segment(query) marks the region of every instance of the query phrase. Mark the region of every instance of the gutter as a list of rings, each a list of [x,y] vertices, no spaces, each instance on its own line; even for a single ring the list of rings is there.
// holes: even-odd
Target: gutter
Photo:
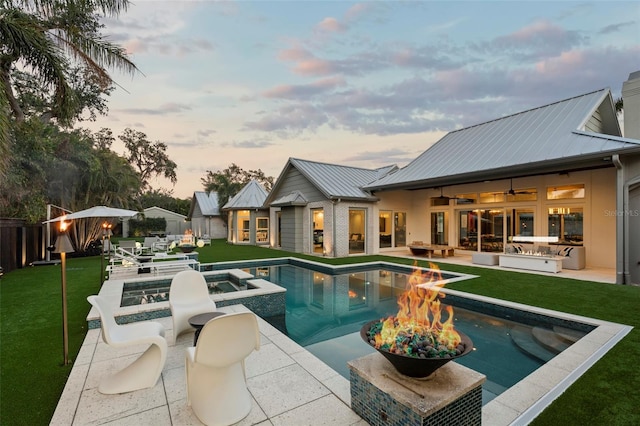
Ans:
[[[619,153],[611,156],[612,162],[616,169],[616,261],[616,284],[626,284],[630,279],[629,275],[628,253],[628,242],[625,231],[628,229],[628,216],[624,214],[626,205],[628,205],[628,194],[625,190],[624,186],[624,166],[619,157]]]

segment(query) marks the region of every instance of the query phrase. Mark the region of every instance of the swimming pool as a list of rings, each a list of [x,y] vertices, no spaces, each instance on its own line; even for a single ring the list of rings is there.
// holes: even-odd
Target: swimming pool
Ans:
[[[354,265],[333,269],[297,263],[293,264],[252,266],[244,268],[246,272],[286,288],[286,314],[282,317],[264,318],[269,322],[345,377],[349,378],[348,361],[375,352],[372,347],[361,341],[359,330],[365,322],[397,314],[397,296],[405,291],[412,268],[398,265]],[[475,351],[456,361],[485,375],[488,379],[483,386],[483,404],[487,403],[543,365],[561,351],[593,329],[593,326],[470,300],[455,294],[448,294],[442,302],[454,306],[456,328],[468,335],[474,342]],[[440,271],[443,281],[449,282],[473,278],[467,275]],[[242,269],[243,265],[234,265]]]

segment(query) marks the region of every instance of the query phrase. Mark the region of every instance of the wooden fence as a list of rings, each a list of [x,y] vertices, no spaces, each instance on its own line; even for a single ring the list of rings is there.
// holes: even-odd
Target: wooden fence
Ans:
[[[40,261],[45,259],[45,227],[41,224],[27,224],[26,221],[20,219],[0,218],[0,266],[2,266],[4,273],[20,268],[29,266],[35,261]]]

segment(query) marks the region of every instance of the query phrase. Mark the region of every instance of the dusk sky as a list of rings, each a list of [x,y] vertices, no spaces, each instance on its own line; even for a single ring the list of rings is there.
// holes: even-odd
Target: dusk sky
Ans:
[[[608,87],[616,99],[630,73],[640,69],[640,2],[504,1],[415,1],[411,2],[281,1],[137,1],[117,20],[105,20],[108,38],[124,47],[143,74],[133,76],[111,73],[120,87],[108,98],[109,115],[82,125],[95,131],[108,126],[117,137],[126,127],[145,132],[150,140],[167,143],[169,156],[178,166],[174,196],[185,198],[203,189],[200,179],[233,163],[246,170],[257,169],[277,178],[289,157],[367,168],[396,164],[403,167],[449,131]],[[171,189],[171,183],[154,180],[151,186]],[[118,139],[112,148],[123,155],[124,149]]]

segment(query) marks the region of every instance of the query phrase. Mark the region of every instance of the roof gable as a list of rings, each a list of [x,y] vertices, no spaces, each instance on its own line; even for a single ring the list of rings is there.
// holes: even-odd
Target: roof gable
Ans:
[[[194,212],[197,206],[203,216],[220,216],[220,209],[218,203],[218,198],[216,192],[196,191],[193,196],[190,208],[189,214],[189,218],[193,217]]]
[[[473,126],[450,132],[405,167],[366,186],[367,190],[376,190],[429,183],[455,176],[471,175],[543,162],[561,162],[583,156],[595,155],[628,145],[628,141],[623,140],[616,118],[611,93],[607,88]],[[600,133],[592,133],[595,127]],[[609,132],[610,136],[601,133]]]
[[[145,215],[145,216],[149,216],[151,214],[162,214],[170,216],[175,216],[179,218],[186,219],[186,216],[182,215],[182,214],[165,209],[157,206],[152,206],[154,207],[149,207],[144,209],[143,211]]]
[[[377,200],[367,191],[362,189],[363,186],[396,169],[396,165],[375,169],[367,169],[298,159],[290,158],[265,203],[270,205],[276,197],[282,198],[283,196],[279,194],[279,190],[290,169],[295,168],[301,174],[328,199]]]
[[[251,180],[233,197],[223,206],[223,210],[248,209],[261,208],[266,200],[268,193],[260,183],[255,180]]]

